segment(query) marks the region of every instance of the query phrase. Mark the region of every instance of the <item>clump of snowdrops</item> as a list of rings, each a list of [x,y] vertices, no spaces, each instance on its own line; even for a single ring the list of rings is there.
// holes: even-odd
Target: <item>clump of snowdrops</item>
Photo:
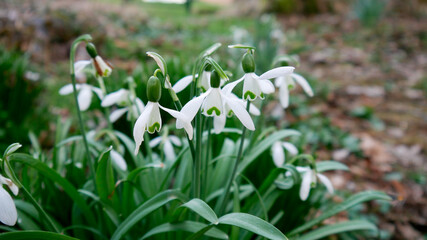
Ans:
[[[75,39],[71,49],[70,60],[71,83],[58,90],[61,95],[73,94],[80,134],[69,137],[71,122],[58,120],[55,146],[49,151],[44,152],[34,143],[32,154],[15,153],[22,145],[14,143],[7,149],[1,160],[0,184],[8,186],[14,198],[4,187],[0,188],[0,227],[4,232],[0,237],[20,238],[67,239],[253,239],[257,236],[269,239],[317,239],[344,232],[366,230],[376,235],[377,227],[366,220],[349,220],[328,225],[322,221],[363,202],[371,200],[391,200],[386,194],[374,191],[361,192],[338,203],[331,202],[331,196],[335,195],[333,184],[323,172],[334,170],[347,171],[348,167],[336,161],[316,159],[311,155],[304,153],[290,141],[299,137],[299,132],[291,129],[277,129],[262,120],[266,101],[278,101],[283,111],[288,107],[290,90],[300,85],[308,96],[313,96],[313,91],[305,78],[294,72],[295,68],[283,63],[260,75],[256,75],[256,48],[243,45],[231,45],[229,50],[241,52],[242,76],[232,76],[211,56],[222,44],[215,44],[200,54],[193,66],[192,74],[172,83],[168,71],[168,66],[162,56],[154,52],[147,53],[156,63],[158,67],[149,78],[144,80],[146,92],[135,92],[141,81],[128,77],[126,88],[106,91],[113,67],[99,55],[88,34]],[[90,108],[94,97],[99,97],[106,124],[100,128],[90,128],[84,115]],[[133,130],[131,134],[113,129],[119,118],[126,118]],[[75,52],[79,44],[84,44],[91,59],[75,62]],[[97,79],[97,86],[82,82],[76,84],[76,79],[90,79]],[[165,96],[172,101],[169,108],[160,103]]]

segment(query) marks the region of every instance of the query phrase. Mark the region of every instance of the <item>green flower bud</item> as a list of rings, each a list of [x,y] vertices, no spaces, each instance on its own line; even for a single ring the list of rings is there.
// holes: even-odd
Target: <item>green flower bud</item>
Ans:
[[[221,79],[218,73],[216,72],[218,71],[212,71],[211,75],[210,84],[212,88],[219,88],[220,86]]]
[[[161,84],[160,80],[156,77],[155,76],[151,76],[148,81],[146,91],[147,89],[147,97],[149,101],[153,102],[157,102],[160,100],[162,91]]]
[[[98,56],[96,48],[94,44],[92,43],[87,43],[86,45],[86,49],[91,58],[96,58],[94,57]]]
[[[245,73],[251,73],[255,71],[255,62],[252,54],[248,52],[243,56],[242,63],[242,67]]]

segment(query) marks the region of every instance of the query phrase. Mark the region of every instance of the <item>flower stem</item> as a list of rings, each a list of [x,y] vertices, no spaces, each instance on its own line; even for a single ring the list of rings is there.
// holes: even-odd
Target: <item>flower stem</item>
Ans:
[[[203,199],[206,193],[207,183],[208,172],[209,160],[210,151],[211,139],[212,118],[210,117],[209,117],[205,120],[207,120],[207,126],[208,134],[206,148],[206,156],[203,162],[202,170],[203,168],[202,181],[203,190],[202,193],[202,199]]]
[[[221,205],[218,213],[220,216],[224,214],[223,213],[227,204],[227,201],[230,193],[230,189],[235,177],[237,171],[238,165],[242,156],[243,148],[244,141],[246,132],[246,127],[243,126],[241,139],[237,157],[233,168],[231,176],[225,188],[225,194],[221,196],[223,196]],[[246,111],[248,111],[249,113],[250,101],[247,101]],[[238,191],[236,188],[234,191]]]
[[[72,82],[74,99],[77,111],[78,119],[80,127],[80,129],[85,147],[86,157],[89,162],[89,167],[95,184],[95,174],[94,163],[90,155],[87,138],[86,137],[85,131],[82,118],[81,113],[78,102],[76,86],[75,73],[74,65],[75,59],[75,55],[77,48],[78,44],[82,42],[83,41],[90,41],[91,37],[88,35],[83,35],[75,40],[72,45],[70,55],[70,73]]]
[[[194,198],[200,198],[201,188],[201,171],[202,151],[202,134],[203,130],[202,117],[201,111],[197,112],[196,121],[196,156],[194,164],[194,179],[193,192]]]

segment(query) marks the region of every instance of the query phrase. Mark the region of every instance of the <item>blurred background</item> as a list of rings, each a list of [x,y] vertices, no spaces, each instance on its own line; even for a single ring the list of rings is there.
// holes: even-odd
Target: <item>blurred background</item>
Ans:
[[[138,94],[144,99],[143,85],[155,68],[155,63],[146,56],[146,51],[157,51],[167,60],[172,83],[191,73],[192,65],[200,52],[217,41],[224,45],[240,43],[256,46],[257,71],[261,73],[273,67],[274,59],[285,54],[292,60],[291,65],[297,65],[296,71],[306,77],[314,89],[315,97],[309,99],[300,91],[291,97],[290,107],[284,112],[275,101],[269,103],[266,114],[277,127],[297,129],[303,133],[297,144],[320,159],[333,159],[348,164],[351,172],[339,172],[328,175],[338,190],[353,192],[370,189],[381,190],[396,197],[396,202],[391,205],[374,205],[367,209],[353,209],[347,214],[359,214],[377,223],[385,235],[393,239],[426,239],[427,232],[427,0],[347,0],[343,1],[323,0],[166,0],[159,1],[118,0],[0,0],[0,150],[14,142],[49,149],[55,143],[55,124],[71,117],[74,110],[72,98],[58,95],[59,88],[70,82],[68,67],[70,45],[77,36],[87,33],[91,34],[101,56],[116,66],[107,84],[110,92],[126,86],[126,76],[133,76],[138,84]],[[222,65],[239,77],[242,72],[239,66],[241,52],[222,47],[216,54]],[[102,115],[98,100],[86,114],[90,126],[102,126]],[[130,134],[129,125],[123,120],[114,126]],[[82,47],[77,54],[77,60],[89,58]],[[179,96],[186,100],[185,92]],[[76,131],[76,123],[71,130]]]

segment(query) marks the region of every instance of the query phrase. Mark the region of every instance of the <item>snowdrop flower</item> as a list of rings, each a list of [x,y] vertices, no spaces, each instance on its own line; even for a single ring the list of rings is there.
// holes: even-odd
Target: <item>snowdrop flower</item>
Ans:
[[[275,80],[275,84],[279,89],[279,99],[281,104],[283,108],[287,108],[289,105],[289,90],[293,89],[294,88],[296,84],[294,83],[296,82],[301,86],[308,96],[312,97],[313,95],[313,91],[307,81],[304,77],[300,75],[295,73],[292,73],[287,75],[278,77]]]
[[[231,117],[233,114],[233,112],[228,103],[224,101],[223,104],[223,109],[224,109],[223,113],[219,116],[214,116],[214,132],[217,134],[221,133],[225,127],[226,119],[227,117]],[[244,108],[246,108],[246,102],[243,100],[239,98],[233,93],[232,93],[230,88],[227,84],[222,90],[222,92],[226,97],[231,98],[235,100]],[[260,111],[254,104],[250,103],[249,112],[251,114],[255,116],[259,116],[260,115]]]
[[[151,76],[147,83],[147,94],[148,102],[146,106],[141,114],[138,118],[134,126],[133,134],[136,145],[135,152],[135,156],[139,151],[140,146],[144,138],[144,134],[146,130],[151,134],[161,129],[162,123],[160,112],[159,108],[160,109],[164,110],[177,119],[177,129],[184,128],[188,135],[190,140],[192,139],[193,135],[193,128],[191,124],[191,120],[185,115],[180,112],[170,109],[161,106],[158,102],[161,96],[161,85],[160,81],[157,77]],[[178,120],[180,124],[178,128]]]
[[[103,95],[101,89],[95,87],[88,84],[76,84],[76,90],[79,91],[78,97],[78,101],[79,109],[82,111],[86,111],[89,107],[91,103],[92,99],[92,92],[96,92],[94,93],[101,99],[103,99]],[[67,84],[60,89],[59,92],[60,95],[67,95],[72,93],[73,91],[73,85],[71,84]]]
[[[303,175],[299,194],[302,201],[304,201],[308,198],[311,187],[316,185],[317,181],[317,177],[326,187],[328,192],[332,194],[333,194],[334,190],[333,186],[330,180],[324,175],[320,173],[316,173],[315,171],[308,167],[296,167],[298,172],[299,171]]]
[[[284,166],[283,165],[285,161],[285,154],[284,149],[286,149],[291,155],[295,155],[298,154],[298,149],[292,143],[288,142],[286,142],[278,141],[274,143],[271,148],[273,160],[274,164],[278,167]]]
[[[211,71],[204,69],[202,72],[201,76],[198,83],[198,87],[202,89],[203,92],[206,92],[210,87],[210,85]],[[188,85],[190,85],[193,80],[193,76],[191,75],[189,75],[177,81],[173,87],[172,87],[175,92],[178,93],[185,89]],[[197,78],[198,77],[198,73],[194,76]]]
[[[108,107],[116,104],[124,108],[119,108],[115,110],[110,114],[109,118],[111,122],[115,122],[123,115],[127,112],[127,119],[131,121],[131,117],[137,118],[139,114],[143,112],[144,106],[143,102],[138,98],[136,98],[131,95],[129,90],[125,89],[121,89],[111,93],[105,96],[102,101],[101,104],[102,107]]]
[[[94,67],[96,71],[97,74],[102,77],[109,77],[112,72],[113,67],[107,62],[102,59],[98,54],[95,47],[91,42],[86,45],[86,49],[91,58],[91,60],[83,60],[85,61],[76,62],[75,67],[75,72],[81,71],[85,67],[91,63]],[[79,68],[76,67],[77,63]]]
[[[225,116],[230,110],[234,112],[243,125],[250,130],[255,130],[254,124],[249,114],[246,110],[244,104],[242,104],[240,99],[231,97],[223,92],[220,88],[220,77],[214,70],[211,75],[211,87],[204,93],[199,96],[194,98],[190,101],[182,108],[181,113],[182,113],[191,120],[194,118],[200,108],[205,116],[215,116],[219,117],[222,116],[225,124]],[[179,119],[177,122],[177,128],[181,128],[182,124]]]
[[[176,156],[175,151],[173,145],[180,147],[182,145],[180,140],[178,137],[171,135],[165,136],[167,135],[163,135],[155,138],[150,141],[149,145],[152,149],[153,148],[161,144],[163,145],[163,149],[162,149],[165,155],[166,159],[171,160],[175,160]]]
[[[17,212],[16,207],[12,198],[8,192],[3,188],[3,184],[6,184],[15,196],[18,194],[19,190],[17,186],[11,180],[0,175],[0,222],[1,222],[6,225],[11,226],[15,225],[17,220]]]
[[[292,73],[295,67],[283,67],[275,68],[266,72],[260,76],[258,76],[254,73],[255,69],[255,64],[252,53],[248,52],[243,56],[242,65],[245,75],[240,79],[231,83],[231,89],[233,89],[236,85],[242,81],[244,81],[243,86],[243,99],[252,101],[258,98],[264,99],[264,94],[268,94],[273,93],[275,89],[273,84],[269,80],[280,76],[284,76],[288,75]]]

